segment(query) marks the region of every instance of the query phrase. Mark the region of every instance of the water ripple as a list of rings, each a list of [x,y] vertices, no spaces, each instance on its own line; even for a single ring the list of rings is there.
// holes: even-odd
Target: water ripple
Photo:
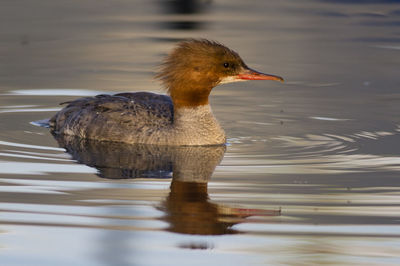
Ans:
[[[13,142],[3,141],[0,140],[0,145],[7,146],[18,147],[32,149],[46,150],[59,151],[65,152],[65,149],[56,147],[44,146],[28,144],[18,143]]]

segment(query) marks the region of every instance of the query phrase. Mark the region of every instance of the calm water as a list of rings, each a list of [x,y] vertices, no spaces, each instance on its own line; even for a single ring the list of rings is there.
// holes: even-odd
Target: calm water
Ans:
[[[8,265],[364,265],[400,265],[400,1],[267,1],[63,1],[6,1],[0,3],[0,265]],[[177,41],[188,37],[201,37],[217,40],[238,51],[249,66],[264,72],[283,76],[287,83],[251,82],[225,85],[215,88],[211,96],[213,110],[228,134],[228,147],[180,148],[79,142],[75,139],[55,139],[46,128],[36,126],[30,122],[49,117],[60,109],[59,103],[85,95],[141,90],[159,92],[159,84],[152,80],[156,66]]]

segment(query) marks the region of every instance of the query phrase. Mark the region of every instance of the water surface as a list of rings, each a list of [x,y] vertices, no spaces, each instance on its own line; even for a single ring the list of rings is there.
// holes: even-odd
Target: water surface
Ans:
[[[301,265],[400,265],[400,117],[400,77],[397,72],[400,61],[400,9],[398,1],[302,1],[257,2],[253,1],[160,1],[130,2],[80,1],[66,2],[42,1],[40,5],[31,1],[3,1],[0,11],[0,172],[0,256],[2,265]],[[57,104],[82,96],[138,90],[160,92],[159,84],[152,79],[159,62],[177,41],[189,37],[216,39],[239,52],[249,67],[285,77],[286,82],[252,82],[223,85],[215,88],[211,96],[213,111],[228,134],[228,146],[221,147],[180,148],[109,144],[54,138],[48,130],[30,122],[51,117],[61,107]]]

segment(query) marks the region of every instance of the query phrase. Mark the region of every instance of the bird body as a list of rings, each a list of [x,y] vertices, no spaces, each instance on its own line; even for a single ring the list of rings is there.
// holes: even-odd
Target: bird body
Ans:
[[[249,69],[244,63],[237,53],[218,43],[206,40],[188,40],[180,43],[165,60],[161,70],[156,77],[161,80],[169,95],[164,95],[146,92],[126,93],[121,93],[113,95],[100,95],[93,97],[87,97],[68,102],[66,106],[50,119],[50,126],[55,134],[71,135],[83,138],[105,141],[166,145],[220,145],[226,142],[225,133],[212,113],[208,98],[213,87],[225,83],[252,79],[275,80],[284,81],[281,77],[265,74]]]

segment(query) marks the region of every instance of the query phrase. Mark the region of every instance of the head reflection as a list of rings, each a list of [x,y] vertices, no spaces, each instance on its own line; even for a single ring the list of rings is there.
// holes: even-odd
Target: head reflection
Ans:
[[[232,234],[237,232],[230,228],[236,224],[242,222],[244,218],[254,215],[273,216],[279,215],[279,211],[269,211],[235,208],[211,202],[208,195],[208,183],[216,167],[223,158],[225,151],[225,146],[168,146],[146,145],[131,145],[123,143],[90,141],[66,136],[56,137],[59,145],[67,150],[78,162],[98,169],[98,175],[103,178],[112,179],[143,178],[172,178],[169,195],[157,208],[165,213],[161,219],[169,224],[168,231],[187,234],[210,235]]]

